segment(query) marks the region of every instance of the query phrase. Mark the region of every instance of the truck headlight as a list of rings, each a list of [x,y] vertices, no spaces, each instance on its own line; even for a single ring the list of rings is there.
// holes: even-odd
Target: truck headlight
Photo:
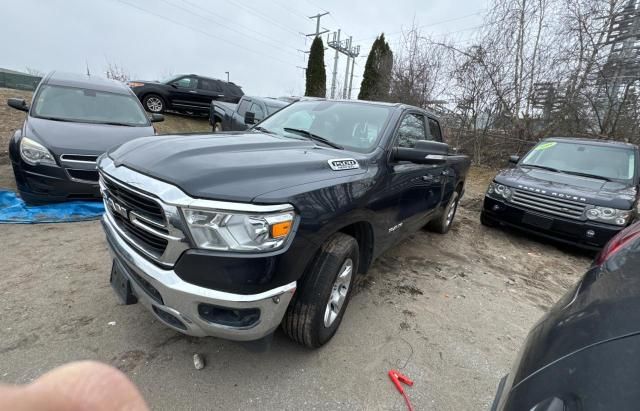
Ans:
[[[269,251],[281,248],[292,233],[295,214],[291,211],[268,214],[247,214],[224,211],[211,211],[186,208],[182,210],[194,241],[199,248],[222,251]]]
[[[48,149],[39,143],[24,136],[20,141],[20,153],[21,157],[27,164],[32,165],[45,164],[56,165],[55,159]]]
[[[487,191],[487,195],[498,197],[502,198],[508,201],[512,198],[513,191],[511,188],[502,184],[497,183],[493,182],[490,183]]]
[[[630,220],[632,216],[632,210],[624,210],[607,207],[594,206],[586,210],[586,216],[588,220],[603,222],[616,225],[623,226],[627,224]]]

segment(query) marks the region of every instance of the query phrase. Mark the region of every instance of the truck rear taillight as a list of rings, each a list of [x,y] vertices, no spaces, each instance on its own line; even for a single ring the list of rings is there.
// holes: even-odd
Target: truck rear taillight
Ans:
[[[640,238],[640,222],[638,222],[620,232],[607,243],[596,258],[595,265],[601,265],[603,264],[627,244],[639,238]]]

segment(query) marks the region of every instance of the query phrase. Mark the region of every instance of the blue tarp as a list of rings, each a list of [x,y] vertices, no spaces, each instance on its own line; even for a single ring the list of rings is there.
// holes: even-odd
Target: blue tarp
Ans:
[[[76,201],[34,206],[27,206],[21,198],[17,196],[15,192],[9,191],[4,189],[0,189],[0,223],[20,223],[24,224],[35,223],[49,223],[68,222],[92,220],[100,218],[104,211],[103,203],[98,201]]]

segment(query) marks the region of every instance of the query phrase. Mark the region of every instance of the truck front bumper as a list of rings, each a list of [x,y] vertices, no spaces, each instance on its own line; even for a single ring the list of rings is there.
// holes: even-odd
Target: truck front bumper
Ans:
[[[257,340],[272,333],[280,324],[296,288],[296,281],[258,294],[246,295],[217,291],[188,283],[179,278],[173,270],[161,268],[140,255],[124,240],[118,235],[109,218],[105,215],[102,222],[111,254],[114,261],[114,268],[129,282],[131,291],[140,303],[152,312],[165,325],[185,334],[195,336],[210,336],[239,341],[248,341]],[[248,325],[231,325],[244,322]]]

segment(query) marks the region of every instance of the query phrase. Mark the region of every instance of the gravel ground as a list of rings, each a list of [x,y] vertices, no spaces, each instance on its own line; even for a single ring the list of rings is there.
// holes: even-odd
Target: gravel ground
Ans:
[[[339,332],[327,346],[313,352],[292,343],[278,330],[269,349],[261,351],[252,346],[210,338],[189,338],[166,328],[139,305],[118,306],[108,283],[110,262],[99,222],[29,225],[0,225],[0,313],[0,383],[26,383],[54,367],[73,360],[94,359],[114,365],[132,377],[153,409],[405,409],[405,405],[386,375],[388,369],[397,368],[416,382],[407,392],[417,410],[465,410],[486,409],[491,403],[499,378],[506,373],[529,328],[564,291],[579,278],[589,263],[589,257],[570,249],[560,249],[514,233],[485,228],[478,222],[483,192],[494,171],[475,168],[472,172],[466,195],[452,231],[444,236],[421,231],[386,253],[374,265],[351,302]],[[6,161],[0,160],[0,187],[9,185],[13,177]],[[191,362],[194,352],[203,355],[208,365],[198,372]]]

